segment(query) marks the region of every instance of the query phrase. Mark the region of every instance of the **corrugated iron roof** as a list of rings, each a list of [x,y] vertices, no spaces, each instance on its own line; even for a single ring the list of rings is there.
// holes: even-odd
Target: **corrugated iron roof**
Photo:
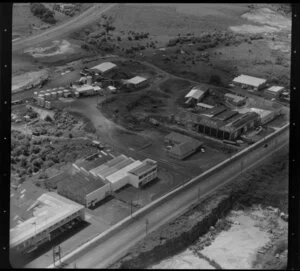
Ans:
[[[110,70],[116,67],[116,64],[115,64],[111,62],[104,62],[102,63],[97,65],[91,68],[91,69],[95,69],[101,72],[105,72]]]
[[[249,85],[254,87],[258,87],[266,82],[266,79],[259,78],[251,76],[245,75],[241,75],[233,79],[233,82],[242,84]]]

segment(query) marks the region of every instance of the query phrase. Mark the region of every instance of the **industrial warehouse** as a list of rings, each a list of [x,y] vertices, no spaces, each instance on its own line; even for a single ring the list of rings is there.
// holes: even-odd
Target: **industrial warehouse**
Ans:
[[[150,159],[146,159],[143,161],[135,160],[122,154],[112,159],[105,158],[99,154],[96,154],[91,157],[73,165],[74,173],[69,175],[58,184],[58,193],[87,207],[93,206],[97,203],[121,188],[129,184],[137,188],[139,188],[157,178],[157,163]]]
[[[164,138],[165,145],[166,151],[168,155],[177,159],[182,160],[187,157],[196,152],[203,144],[204,143],[184,135],[178,133],[172,132]]]
[[[259,90],[263,88],[265,85],[267,80],[265,79],[255,77],[247,75],[241,75],[233,79],[233,84],[237,86],[241,86],[243,88],[255,90]]]
[[[85,215],[84,206],[81,205],[57,194],[52,192],[48,192],[40,196],[37,200],[27,211],[31,213],[30,218],[22,222],[10,230],[10,248],[17,252],[28,252],[35,249],[42,244],[53,239],[67,228],[69,228],[77,222],[85,219]]]
[[[252,112],[248,112],[244,114],[240,114],[237,111],[229,110],[225,107],[216,107],[206,111],[205,113],[201,114],[188,113],[188,115],[176,117],[182,122],[187,122],[187,127],[192,130],[223,140],[235,140],[242,134],[252,129],[260,124],[260,118],[258,113]]]
[[[194,105],[200,102],[204,96],[206,94],[207,90],[203,90],[198,86],[194,86],[186,96],[185,95],[186,100],[185,104],[188,105]]]
[[[112,80],[112,77],[115,71],[117,71],[118,66],[111,62],[103,62],[91,68],[85,68],[79,73],[83,76],[77,81],[70,83],[70,86],[48,89],[34,92],[34,97],[38,106],[43,107],[47,109],[53,109],[53,102],[61,98],[69,98],[67,97],[77,98],[89,96],[98,95],[102,96],[106,93],[112,94],[116,94],[121,88],[134,90],[135,89],[139,89],[148,86],[148,78],[140,76],[134,76],[133,78],[126,80]]]

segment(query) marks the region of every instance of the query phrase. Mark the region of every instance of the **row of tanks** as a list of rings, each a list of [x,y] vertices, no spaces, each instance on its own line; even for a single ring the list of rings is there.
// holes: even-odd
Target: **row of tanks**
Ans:
[[[42,90],[38,92],[34,92],[34,96],[37,102],[37,105],[50,109],[52,108],[52,105],[51,101],[53,101],[61,97],[67,97],[65,98],[72,96],[72,91],[63,87],[57,87],[59,88],[54,88],[50,89]]]

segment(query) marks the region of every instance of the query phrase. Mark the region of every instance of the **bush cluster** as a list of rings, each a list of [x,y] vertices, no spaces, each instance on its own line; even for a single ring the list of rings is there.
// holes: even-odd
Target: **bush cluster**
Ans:
[[[57,21],[54,18],[54,12],[44,6],[43,4],[39,3],[31,3],[30,7],[30,11],[34,14],[33,15],[39,18],[44,22],[51,24],[53,24]]]

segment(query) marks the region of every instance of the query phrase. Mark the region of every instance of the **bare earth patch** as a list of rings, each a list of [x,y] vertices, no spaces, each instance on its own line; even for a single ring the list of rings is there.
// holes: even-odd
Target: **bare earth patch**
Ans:
[[[230,29],[235,32],[246,34],[247,33],[251,34],[256,33],[264,33],[279,32],[285,30],[291,30],[291,18],[288,18],[280,14],[279,13],[268,8],[259,8],[261,9],[256,9],[252,11],[244,13],[241,17],[248,20],[260,25],[245,24],[237,26],[231,26]]]
[[[41,83],[41,81],[48,77],[48,71],[46,70],[42,70],[38,71],[30,72],[19,75],[12,78],[12,92],[14,93],[20,91],[21,91],[25,88],[30,85],[35,86]]]
[[[71,45],[71,43],[66,40],[58,41],[60,40],[54,40],[56,41],[52,41],[52,45],[47,47],[42,47],[32,48],[25,51],[24,52],[24,53],[28,53],[34,57],[35,58],[44,57],[48,57],[63,54],[69,53],[73,53],[74,51],[73,45]]]
[[[148,269],[216,269],[208,263],[205,259],[200,258],[194,254],[192,250],[188,249],[176,256],[164,260],[158,264],[151,267]]]

